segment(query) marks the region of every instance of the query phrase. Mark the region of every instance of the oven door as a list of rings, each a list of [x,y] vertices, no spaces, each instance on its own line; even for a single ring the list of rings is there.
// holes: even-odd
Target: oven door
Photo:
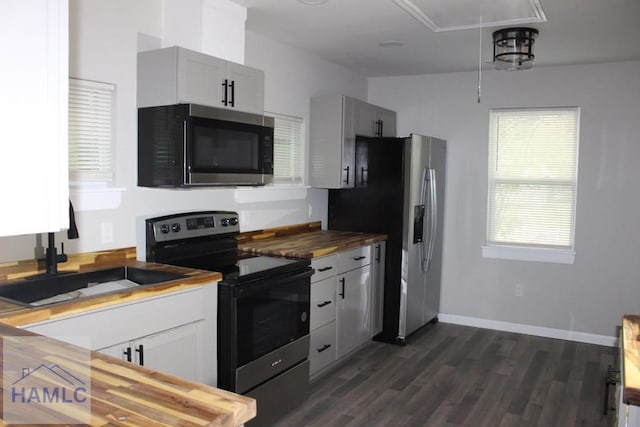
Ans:
[[[310,296],[310,278],[313,271],[309,269],[298,273],[260,279],[238,285],[235,289],[235,295],[237,335],[237,367],[242,366],[272,351],[309,334]]]

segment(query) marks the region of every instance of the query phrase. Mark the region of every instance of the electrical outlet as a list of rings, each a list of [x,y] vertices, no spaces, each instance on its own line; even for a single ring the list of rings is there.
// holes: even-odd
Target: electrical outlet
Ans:
[[[109,222],[103,222],[105,223],[101,223],[101,240],[103,244],[112,243],[114,239],[113,230],[113,223]]]
[[[523,296],[524,286],[523,284],[516,284],[515,288],[515,292],[517,297],[521,297]]]

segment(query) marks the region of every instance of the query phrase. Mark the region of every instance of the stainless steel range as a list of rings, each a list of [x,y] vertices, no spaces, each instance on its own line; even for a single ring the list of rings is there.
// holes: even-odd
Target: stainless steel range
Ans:
[[[217,349],[218,387],[257,398],[258,416],[247,424],[252,427],[270,425],[306,398],[309,374],[309,341],[310,279],[312,272],[309,260],[259,256],[244,256],[238,253],[236,236],[239,232],[238,213],[225,211],[208,211],[183,213],[146,219],[144,224],[146,261],[217,271],[224,275],[218,286],[218,306]]]

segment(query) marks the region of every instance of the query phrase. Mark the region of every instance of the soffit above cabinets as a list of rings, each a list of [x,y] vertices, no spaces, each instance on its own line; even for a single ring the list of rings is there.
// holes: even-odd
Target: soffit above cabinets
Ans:
[[[454,2],[450,0],[393,0],[396,4],[428,28],[435,32],[462,30],[484,27],[509,26],[546,22],[546,17],[539,0],[458,0]]]

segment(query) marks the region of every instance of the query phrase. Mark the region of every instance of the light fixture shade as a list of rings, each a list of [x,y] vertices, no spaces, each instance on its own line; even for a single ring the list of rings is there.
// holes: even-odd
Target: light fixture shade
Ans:
[[[533,61],[535,57],[533,49],[535,40],[538,35],[538,30],[531,28],[515,27],[498,30],[493,33],[493,43],[494,51],[493,58],[496,69],[503,70],[519,70],[530,69],[533,65]]]

